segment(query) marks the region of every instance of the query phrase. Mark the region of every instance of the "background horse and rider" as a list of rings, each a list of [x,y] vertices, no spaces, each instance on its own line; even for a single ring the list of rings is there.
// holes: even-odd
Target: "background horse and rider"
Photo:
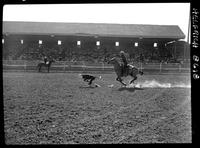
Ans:
[[[48,68],[47,69],[48,74],[52,63],[56,61],[52,58],[49,58],[49,59],[46,57],[44,57],[44,61],[39,63],[38,62],[37,68],[39,73],[40,72],[42,67]]]

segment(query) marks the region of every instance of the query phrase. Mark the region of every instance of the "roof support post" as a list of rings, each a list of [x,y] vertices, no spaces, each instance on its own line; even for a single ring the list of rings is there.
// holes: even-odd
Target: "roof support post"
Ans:
[[[175,40],[174,47],[174,58],[176,58],[176,42]]]

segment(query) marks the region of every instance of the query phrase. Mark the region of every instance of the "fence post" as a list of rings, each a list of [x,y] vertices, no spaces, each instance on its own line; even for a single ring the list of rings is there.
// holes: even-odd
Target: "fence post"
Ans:
[[[71,69],[71,61],[68,62],[69,72]]]
[[[65,60],[64,63],[64,73],[66,68]]]
[[[102,62],[103,70],[104,72],[104,62]]]
[[[181,72],[181,64],[179,64],[179,72]]]
[[[160,66],[159,70],[160,68],[159,72],[161,73],[162,69],[162,62],[160,62]]]
[[[82,70],[85,71],[86,67],[84,60],[82,63]]]
[[[24,60],[24,71],[26,71],[26,60]]]

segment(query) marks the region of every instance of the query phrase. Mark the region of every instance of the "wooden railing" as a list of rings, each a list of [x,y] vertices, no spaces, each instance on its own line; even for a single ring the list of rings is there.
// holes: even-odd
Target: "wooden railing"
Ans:
[[[61,61],[57,61],[53,63],[52,62],[51,70],[58,71],[64,71],[62,72],[69,71],[113,71],[113,66],[109,64],[105,63],[89,63],[82,61],[77,62]],[[162,63],[145,63],[147,64],[141,63],[134,63],[134,67],[135,66],[144,71],[153,72],[177,72],[190,72],[190,64],[170,63],[166,64]],[[42,61],[37,60],[33,61],[19,60],[3,60],[3,70],[22,70],[26,71],[31,70],[36,70],[37,64]]]

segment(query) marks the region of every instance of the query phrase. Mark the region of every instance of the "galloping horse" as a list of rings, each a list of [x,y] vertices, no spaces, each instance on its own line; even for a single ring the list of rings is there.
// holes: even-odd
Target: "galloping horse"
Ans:
[[[139,70],[139,69],[134,66],[129,64],[127,65],[127,69],[123,70],[123,65],[119,63],[115,57],[108,61],[108,64],[113,64],[114,66],[115,74],[116,72],[117,76],[116,80],[118,81],[125,86],[127,85],[123,82],[121,77],[126,77],[130,75],[130,76],[134,78],[130,81],[130,84],[134,82],[137,78],[137,76],[138,74],[143,75],[143,72]]]
[[[44,62],[38,63],[37,67],[38,69],[38,71],[39,73],[42,67],[47,67],[48,72],[49,74],[50,65],[51,67],[52,62],[54,62],[56,61],[52,59],[48,61],[47,61],[46,65]]]

